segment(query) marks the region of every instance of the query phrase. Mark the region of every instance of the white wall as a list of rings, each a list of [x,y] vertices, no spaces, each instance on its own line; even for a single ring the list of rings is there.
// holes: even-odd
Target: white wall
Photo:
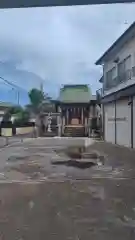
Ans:
[[[109,103],[104,106],[105,121],[104,125],[105,123],[105,141],[113,143],[115,143],[115,107],[114,103]]]
[[[121,100],[116,101],[116,126],[115,123],[115,103],[109,103],[105,104],[104,108],[105,110],[105,141],[113,143],[115,143],[115,125],[116,127],[116,144],[128,147],[131,147],[131,104],[129,104],[130,100],[128,97],[127,99]],[[135,119],[135,105],[134,107],[134,121]],[[134,140],[135,138],[135,128],[134,130]],[[134,101],[135,103],[135,98]]]
[[[133,148],[135,148],[135,95],[133,98]]]
[[[24,134],[33,133],[34,129],[33,127],[22,127],[20,128],[16,128],[16,135],[22,134],[23,135]]]
[[[116,55],[111,58],[113,59],[109,61],[104,63],[104,79],[106,75],[106,71],[107,72],[117,65],[114,61],[116,58],[119,58],[119,62],[120,62],[130,55],[131,55],[131,68],[135,66],[135,38],[133,38],[130,42],[125,45]],[[108,90],[104,91],[104,95],[107,95],[114,92],[119,90],[130,85],[135,84],[135,77],[131,77],[133,78],[131,79],[126,82],[119,84],[119,85]]]
[[[125,99],[127,100],[118,100],[116,103],[116,143],[123,146],[131,147],[131,105],[128,105],[129,99]]]

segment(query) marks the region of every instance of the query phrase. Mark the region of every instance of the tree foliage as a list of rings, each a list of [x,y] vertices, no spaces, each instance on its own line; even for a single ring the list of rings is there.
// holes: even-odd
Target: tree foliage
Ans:
[[[14,116],[15,119],[14,122],[18,121],[21,122],[27,122],[29,119],[29,112],[25,109],[20,106],[15,106],[10,108],[9,108],[4,115],[3,120],[4,121],[10,121],[12,116]]]
[[[32,89],[31,89],[29,93],[29,98],[32,106],[33,105],[35,107],[37,107],[42,103],[45,98],[44,94],[41,90],[34,88]]]
[[[33,113],[38,114],[42,112],[48,112],[52,109],[51,98],[46,94],[40,90],[34,88],[30,90],[29,95],[30,103],[31,104],[27,105],[27,109]]]
[[[19,112],[18,112],[14,120],[14,123],[18,123],[16,122],[21,123],[25,123],[29,121],[30,116],[29,112],[25,109],[23,109]]]
[[[14,122],[25,122],[29,121],[31,114],[33,113],[36,115],[43,112],[50,112],[54,111],[55,106],[53,105],[50,97],[46,94],[40,90],[35,88],[34,88],[30,90],[28,94],[29,95],[30,103],[29,105],[25,106],[25,108],[24,108],[20,106],[15,106],[8,109],[4,115],[3,120],[4,121],[10,121],[12,116],[14,116]]]

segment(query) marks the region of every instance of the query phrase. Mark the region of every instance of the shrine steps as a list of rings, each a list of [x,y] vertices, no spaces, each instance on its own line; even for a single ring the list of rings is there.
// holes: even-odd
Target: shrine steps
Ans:
[[[64,136],[67,137],[85,137],[85,128],[82,124],[81,126],[76,125],[78,126],[72,125],[74,126],[71,125],[67,125],[69,126],[65,126],[64,132]]]

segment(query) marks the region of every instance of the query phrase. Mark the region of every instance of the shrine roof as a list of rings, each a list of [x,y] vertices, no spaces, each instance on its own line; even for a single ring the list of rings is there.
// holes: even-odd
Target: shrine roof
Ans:
[[[58,100],[59,102],[68,103],[89,103],[91,99],[92,101],[92,96],[91,91],[88,85],[65,85],[61,88]]]

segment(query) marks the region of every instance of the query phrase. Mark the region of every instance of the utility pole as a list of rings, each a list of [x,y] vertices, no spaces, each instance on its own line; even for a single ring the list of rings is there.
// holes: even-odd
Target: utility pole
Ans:
[[[17,99],[17,105],[19,105],[20,101],[20,95],[19,90],[15,89],[17,88],[12,87],[12,91],[14,91],[15,95],[15,102]]]
[[[20,103],[20,94],[18,89],[17,91],[17,102],[18,106]]]
[[[41,81],[40,87],[40,89],[43,93],[43,83]]]

